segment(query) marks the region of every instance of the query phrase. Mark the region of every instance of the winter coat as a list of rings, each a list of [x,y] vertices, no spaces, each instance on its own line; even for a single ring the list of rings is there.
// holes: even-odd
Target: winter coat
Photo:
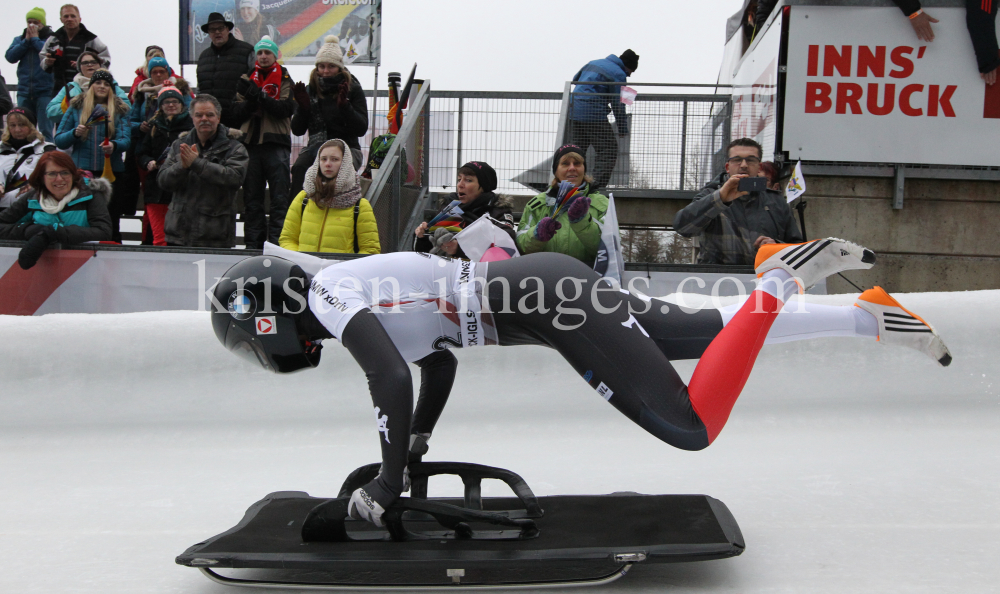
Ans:
[[[515,229],[512,211],[513,201],[509,196],[496,194],[492,192],[484,192],[470,203],[461,207],[463,211],[461,228],[465,228],[483,216],[487,214],[497,221],[501,223],[500,228],[507,232],[516,243]],[[415,238],[413,250],[417,252],[429,253],[434,247],[429,233],[425,233],[424,237]],[[444,201],[445,206],[453,201],[458,199],[458,194],[453,191]],[[466,257],[460,248],[455,255],[459,257]]]
[[[1,73],[0,75],[0,116],[6,115],[13,106],[12,99],[6,86],[6,83]]]
[[[5,193],[0,196],[0,208],[5,208],[10,206],[20,192],[25,189],[28,178],[34,170],[39,157],[44,153],[56,149],[55,144],[37,139],[19,149],[14,149],[11,145],[4,143],[0,144],[0,184],[5,188]],[[14,171],[11,171],[24,155],[28,155]]]
[[[192,130],[193,124],[189,111],[183,111],[169,121],[163,113],[159,114],[149,132],[143,135],[136,159],[140,171],[148,171],[149,162],[156,162],[161,169],[165,162],[168,151],[173,143],[184,134]],[[169,204],[171,200],[171,193],[162,189],[159,185],[157,180],[160,168],[146,173],[143,190],[143,199],[145,204]]]
[[[64,114],[63,101],[66,97],[67,91],[69,94],[69,103],[82,93],[89,89],[90,79],[78,73],[72,81],[59,90],[49,103],[46,109],[46,114],[50,122],[54,125],[58,126]],[[131,106],[126,92],[116,83],[114,86],[114,90],[117,97],[126,103],[126,105]]]
[[[98,173],[103,172],[105,156],[100,145],[104,142],[107,127],[105,121],[92,125],[86,137],[82,139],[75,136],[74,131],[80,123],[80,112],[85,95],[79,95],[73,102],[60,123],[54,140],[57,147],[64,149],[73,148],[72,157],[78,168]],[[115,97],[114,136],[108,139],[115,145],[110,159],[113,173],[124,172],[123,155],[128,151],[131,140],[131,133],[127,122],[128,106],[120,97]]]
[[[222,106],[221,123],[227,127],[238,128],[240,123],[233,115],[231,107],[236,94],[236,85],[241,76],[252,70],[255,62],[255,55],[253,46],[230,35],[229,40],[219,48],[210,44],[199,56],[197,62],[197,85],[199,94],[210,94],[218,100]]]
[[[130,102],[134,103],[134,98],[138,85],[144,81],[150,78],[146,73],[143,67],[140,67],[135,70],[135,77],[131,86],[127,94]],[[178,74],[170,68],[170,78],[176,79],[180,78]]]
[[[40,54],[45,42],[53,33],[51,27],[45,26],[38,31],[38,37],[28,38],[25,32],[14,38],[5,55],[7,61],[12,64],[18,64],[17,71],[18,83],[17,92],[19,96],[41,97],[52,93],[54,82],[53,75],[43,70]]]
[[[58,214],[50,214],[41,209],[36,190],[30,189],[19,197],[10,207],[0,212],[0,238],[13,240],[24,239],[24,230],[31,225],[37,224],[55,227],[59,243],[76,244],[91,241],[107,241],[111,239],[111,220],[107,205],[111,197],[111,184],[103,179],[90,179],[83,188]]]
[[[626,82],[627,76],[623,62],[618,56],[610,55],[607,58],[591,61],[574,76],[573,80],[581,83],[576,85],[573,91],[571,107],[571,119],[580,122],[606,122],[608,113],[613,111],[619,133],[623,135],[629,133],[625,106],[620,100],[621,85],[609,85],[601,83],[614,82]],[[598,95],[579,95],[581,94],[600,94]]]
[[[357,232],[359,253],[368,254],[381,254],[377,225],[373,210],[367,199],[361,198],[358,204],[358,216],[355,224],[354,207],[321,209],[313,199],[308,201],[303,212],[302,203],[307,195],[307,191],[302,191],[293,201],[287,212],[279,243],[280,247],[291,250],[306,252],[323,252],[354,253],[354,237]]]
[[[299,154],[297,162],[311,163],[315,160],[316,152],[321,145],[329,139],[338,138],[344,141],[350,148],[361,150],[359,139],[367,133],[369,125],[369,117],[365,95],[359,81],[353,75],[347,105],[340,106],[336,97],[328,94],[320,98],[311,84],[307,88],[310,98],[310,109],[304,110],[298,105],[291,120],[291,132],[299,137],[308,133],[309,141]]]
[[[186,133],[171,144],[167,158],[156,177],[161,188],[173,194],[165,220],[165,231],[169,244],[193,247],[210,247],[229,248],[235,246],[236,208],[235,197],[245,178],[249,159],[246,149],[238,139],[239,133],[221,125],[206,147],[200,145],[195,129]],[[188,170],[183,167],[180,158],[181,143],[199,146],[199,156]]]
[[[673,228],[684,237],[700,236],[699,262],[708,264],[753,265],[756,257],[755,240],[762,235],[771,238],[780,243],[799,243],[804,241],[786,199],[781,193],[770,190],[750,193],[727,204],[722,201],[720,189],[728,177],[724,172],[699,192],[690,204],[676,214]]]
[[[281,82],[278,99],[273,99],[262,90],[256,99],[247,99],[241,94],[236,94],[231,108],[234,120],[240,122],[240,129],[243,134],[243,142],[248,146],[267,144],[273,144],[290,148],[291,144],[290,131],[291,131],[290,120],[295,108],[295,103],[292,94],[293,81],[284,67],[275,64],[274,68],[281,68]]]
[[[993,2],[988,3],[988,10],[983,8],[987,3],[976,0],[966,0],[966,22],[976,56],[979,73],[988,73],[1000,67],[1000,47],[997,40],[996,29],[997,4]]]
[[[110,62],[110,54],[107,46],[81,23],[79,30],[74,38],[70,41],[64,28],[57,29],[46,41],[39,53],[39,57],[43,60],[42,67],[46,72],[52,73],[54,80],[54,88],[61,88],[73,80],[79,72],[78,68],[73,64],[85,49],[94,50],[106,62]],[[58,56],[52,66],[45,66],[44,61],[57,44],[63,53]]]
[[[590,213],[577,223],[569,223],[568,208],[564,208],[555,219],[562,226],[548,242],[539,241],[535,236],[535,228],[543,218],[551,215],[555,207],[555,200],[558,193],[557,185],[531,199],[526,205],[518,227],[516,241],[522,254],[541,252],[555,252],[569,255],[593,266],[596,259],[601,237],[599,223],[603,223],[604,217],[609,205],[608,198],[602,194],[591,191],[589,184],[578,193],[591,199]]]

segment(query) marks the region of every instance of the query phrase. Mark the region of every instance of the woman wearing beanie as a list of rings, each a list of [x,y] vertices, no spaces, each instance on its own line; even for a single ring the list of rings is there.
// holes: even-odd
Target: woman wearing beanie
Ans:
[[[184,95],[175,87],[165,86],[160,90],[156,103],[158,107],[137,151],[137,164],[140,172],[146,172],[143,184],[143,192],[145,209],[143,219],[143,243],[149,242],[157,246],[167,246],[164,228],[165,217],[171,198],[171,193],[160,188],[157,179],[158,170],[166,159],[167,152],[173,142],[183,134],[192,129],[193,125]]]
[[[303,190],[294,199],[287,212],[279,243],[280,247],[294,251],[378,254],[381,250],[377,225],[371,205],[361,194],[358,175],[351,160],[345,157],[349,149],[343,140],[334,139],[326,142],[320,148],[316,161],[306,172]]]
[[[22,191],[26,189],[28,179],[35,168],[42,154],[56,149],[55,145],[45,140],[43,134],[35,128],[35,116],[28,108],[14,107],[5,115],[6,127],[0,140],[0,210],[10,206]]]
[[[135,78],[128,93],[129,102],[134,102],[135,91],[138,85],[143,81],[150,78],[149,67],[149,61],[156,57],[165,58],[165,51],[159,46],[155,45],[151,45],[146,48],[144,61],[142,65],[135,70]],[[170,76],[177,76],[171,69]]]
[[[432,225],[427,222],[422,223],[415,231],[414,251],[431,253],[436,255],[466,257],[454,239],[454,235],[478,219],[487,214],[497,221],[500,227],[514,239],[515,235],[512,209],[513,201],[507,196],[498,196],[494,192],[497,186],[497,176],[493,168],[483,161],[471,161],[462,166],[457,173],[456,192],[451,193],[444,202],[444,209],[432,219],[436,222]]]
[[[130,117],[130,127],[133,134],[143,135],[149,132],[151,120],[158,109],[157,98],[162,89],[168,86],[174,86],[179,92],[187,109],[193,97],[188,83],[182,78],[174,74],[166,59],[160,56],[154,56],[148,63],[149,77],[136,85]]]
[[[131,138],[127,117],[129,105],[112,91],[117,86],[110,72],[102,69],[94,73],[86,92],[73,99],[56,133],[55,144],[62,149],[73,148],[72,158],[79,169],[89,172],[95,177],[103,177],[105,166],[105,157],[110,156],[111,170],[115,175],[124,171],[123,154],[129,149]],[[121,182],[116,179],[113,183],[114,189],[112,203],[108,205],[112,218],[112,240],[121,243],[121,237],[119,229],[120,219],[123,213],[123,197],[116,195]],[[105,115],[98,115],[101,109]]]
[[[367,133],[369,124],[366,98],[360,83],[345,67],[338,36],[327,36],[315,59],[315,67],[310,76],[308,87],[300,82],[295,85],[294,95],[297,106],[291,121],[292,132],[297,135],[309,134],[309,144],[301,150],[292,170],[292,191],[293,195],[302,189],[305,172],[315,160],[318,147],[328,140],[336,138],[343,140],[350,149],[350,157],[356,170],[360,169],[363,157],[358,139]]]
[[[591,265],[596,259],[601,233],[598,223],[602,222],[608,207],[608,198],[592,189],[593,179],[586,173],[585,152],[581,147],[570,144],[559,148],[553,158],[553,179],[549,189],[530,200],[526,205],[518,227],[516,240],[518,247],[523,254],[539,252],[557,252],[569,255]]]
[[[100,69],[107,69],[110,65],[109,61],[105,60],[96,52],[92,50],[85,50],[80,53],[77,63],[78,74],[74,77],[73,81],[69,83],[56,94],[49,103],[46,112],[48,120],[56,126],[60,124],[63,116],[68,109],[72,100],[88,90],[93,75]],[[125,91],[115,84],[113,93],[130,107],[131,103]]]

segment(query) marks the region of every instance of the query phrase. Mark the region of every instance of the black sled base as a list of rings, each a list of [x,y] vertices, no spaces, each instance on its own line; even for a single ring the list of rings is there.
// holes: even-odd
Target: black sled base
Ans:
[[[337,499],[314,498],[303,492],[274,492],[250,507],[238,526],[190,548],[175,559],[178,564],[198,568],[215,581],[232,585],[315,589],[330,588],[427,589],[482,586],[535,587],[606,583],[622,577],[634,563],[682,562],[728,558],[741,554],[745,547],[737,522],[723,503],[706,495],[642,495],[630,492],[601,495],[535,497],[520,477],[506,470],[471,464],[449,463],[411,463],[412,497],[404,497],[385,514],[386,529],[348,518],[346,512],[349,495],[378,472],[378,464],[359,468],[346,481]],[[466,485],[464,498],[425,498],[427,477],[437,474],[458,474]],[[518,497],[480,498],[480,479],[494,478],[506,481]],[[239,570],[239,576],[221,575],[218,569]]]

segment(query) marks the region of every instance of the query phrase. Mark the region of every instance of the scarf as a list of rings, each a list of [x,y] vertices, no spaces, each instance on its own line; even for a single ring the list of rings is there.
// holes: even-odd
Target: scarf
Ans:
[[[282,68],[277,64],[273,65],[269,71],[264,72],[262,68],[255,64],[254,70],[249,79],[255,84],[266,94],[273,99],[278,100],[280,94],[282,79]]]
[[[43,211],[51,215],[55,215],[62,211],[66,205],[78,196],[79,190],[74,187],[69,193],[60,200],[56,199],[43,190],[39,192],[39,204]]]
[[[17,151],[31,143],[36,139],[30,138],[26,137],[26,139],[18,140],[11,136],[7,144]]]
[[[342,139],[332,139],[323,144],[317,152],[316,160],[306,173],[303,187],[309,199],[313,200],[318,206],[325,209],[330,208],[342,209],[352,207],[362,197],[359,178],[353,166],[350,149]],[[344,152],[345,156],[336,179],[333,192],[320,192],[320,178],[327,180],[320,172],[319,156],[324,148],[329,146],[339,146]]]

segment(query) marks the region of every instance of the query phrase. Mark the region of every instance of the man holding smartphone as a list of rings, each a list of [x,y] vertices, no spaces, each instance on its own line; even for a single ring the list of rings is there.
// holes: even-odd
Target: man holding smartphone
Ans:
[[[688,206],[677,213],[674,220],[674,229],[684,237],[700,236],[699,263],[738,265],[753,265],[759,246],[771,243],[800,243],[805,241],[782,193],[767,189],[767,178],[760,175],[763,148],[751,138],[741,138],[731,142],[727,149],[727,159],[724,172],[699,192]]]

